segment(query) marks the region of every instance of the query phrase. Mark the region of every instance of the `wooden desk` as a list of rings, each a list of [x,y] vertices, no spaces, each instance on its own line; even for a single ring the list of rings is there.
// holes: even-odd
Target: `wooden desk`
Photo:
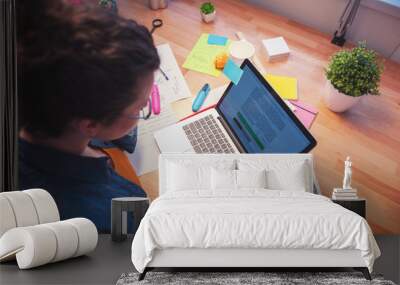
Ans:
[[[332,54],[340,49],[330,43],[331,35],[327,35],[257,7],[239,1],[225,0],[214,0],[217,10],[217,21],[212,24],[206,24],[201,21],[199,10],[201,1],[196,0],[186,1],[172,0],[167,9],[154,11],[147,8],[147,1],[119,0],[119,12],[122,16],[134,19],[150,28],[152,19],[158,17],[163,19],[165,25],[154,33],[156,44],[170,43],[180,67],[202,32],[221,34],[235,40],[235,31],[240,30],[256,47],[257,53],[268,72],[279,75],[295,76],[298,80],[299,97],[305,102],[311,104],[319,109],[319,114],[311,129],[319,145],[312,151],[314,155],[317,175],[323,194],[329,196],[333,188],[341,185],[343,174],[343,161],[349,154],[353,161],[353,186],[359,190],[359,195],[366,198],[368,202],[367,218],[376,233],[400,233],[400,65],[386,59],[380,88],[382,96],[378,97],[372,96],[365,97],[360,104],[345,114],[337,114],[330,111],[325,107],[320,96],[325,93],[325,79],[324,70]],[[261,39],[283,35],[292,51],[288,61],[268,63],[261,43]],[[214,88],[228,82],[224,75],[217,78],[181,68],[193,95],[204,85],[207,81]],[[158,195],[158,173],[142,175],[141,181],[152,200]],[[179,118],[190,113],[190,99],[172,105]]]

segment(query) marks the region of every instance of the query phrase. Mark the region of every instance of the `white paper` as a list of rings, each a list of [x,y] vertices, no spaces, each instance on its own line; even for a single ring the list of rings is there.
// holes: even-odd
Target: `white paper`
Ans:
[[[135,166],[136,174],[139,176],[158,169],[158,155],[160,154],[159,150],[157,146],[153,141],[153,137],[146,137],[138,141],[134,154],[127,154],[131,163]]]
[[[138,125],[138,141],[134,154],[128,154],[129,159],[134,166],[137,174],[139,176],[158,169],[158,157],[160,153],[154,137],[153,135],[155,131],[164,128],[177,122],[175,115],[173,112],[169,102],[162,96],[160,96],[161,112],[158,116],[153,115],[147,120],[141,120]]]
[[[131,162],[134,166],[137,174],[139,176],[158,169],[158,157],[160,153],[153,134],[156,131],[164,128],[177,122],[175,115],[171,108],[170,103],[184,98],[191,97],[190,91],[180,70],[169,44],[157,45],[158,52],[161,59],[161,67],[169,79],[168,81],[160,71],[155,72],[155,81],[158,86],[160,94],[160,101],[161,111],[159,115],[152,115],[149,120],[141,120],[138,125],[138,141],[134,154],[127,154]]]
[[[155,74],[155,81],[159,88],[160,94],[161,96],[165,96],[169,103],[180,100],[186,98],[191,97],[191,93],[174,56],[169,44],[163,44],[158,46],[157,47],[158,53],[160,57],[161,61],[160,68],[165,73],[169,80],[168,81],[159,69]]]
[[[204,108],[213,105],[217,104],[220,99],[228,86],[228,84],[226,84],[219,87],[212,89],[206,99],[204,103]]]

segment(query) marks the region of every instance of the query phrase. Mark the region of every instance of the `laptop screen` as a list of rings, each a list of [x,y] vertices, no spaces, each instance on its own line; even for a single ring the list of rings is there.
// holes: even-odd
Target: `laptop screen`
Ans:
[[[242,64],[243,73],[238,85],[230,84],[225,93],[219,102],[217,108],[218,112],[223,116],[247,153],[296,153],[307,152],[316,145],[315,140],[271,87],[255,69],[248,60]]]

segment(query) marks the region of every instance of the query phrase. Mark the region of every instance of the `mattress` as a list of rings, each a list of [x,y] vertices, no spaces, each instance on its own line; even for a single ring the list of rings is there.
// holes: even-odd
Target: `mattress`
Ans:
[[[136,269],[141,273],[153,258],[155,250],[174,248],[209,249],[227,248],[266,249],[306,249],[359,250],[367,267],[372,271],[374,260],[381,254],[366,220],[360,216],[332,202],[326,197],[306,192],[257,189],[242,189],[238,191],[224,191],[209,193],[196,191],[168,192],[154,200],[141,222],[132,244],[132,261]]]

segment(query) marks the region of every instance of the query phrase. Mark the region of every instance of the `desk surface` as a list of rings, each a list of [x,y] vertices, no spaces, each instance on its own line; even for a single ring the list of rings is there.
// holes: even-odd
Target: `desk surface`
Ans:
[[[163,19],[165,25],[154,33],[156,44],[166,43],[170,44],[180,67],[201,33],[205,32],[219,34],[235,39],[235,33],[238,29],[255,45],[258,56],[269,73],[292,76],[297,78],[300,99],[317,107],[320,111],[310,131],[318,141],[318,145],[312,152],[315,158],[316,172],[323,194],[329,197],[333,188],[341,184],[343,176],[343,162],[346,156],[350,155],[353,162],[353,184],[359,191],[359,195],[368,199],[367,216],[376,233],[400,232],[400,65],[385,59],[385,70],[382,77],[380,90],[383,96],[369,96],[364,98],[360,104],[345,114],[337,114],[330,111],[324,106],[320,96],[326,92],[324,69],[327,65],[330,56],[341,48],[330,43],[331,35],[324,34],[262,9],[239,1],[223,0],[215,0],[217,12],[217,21],[212,24],[202,23],[199,12],[200,1],[169,1],[168,9],[153,11],[148,8],[145,1],[119,0],[119,11],[122,16],[132,18],[150,28],[152,19],[158,17]],[[283,35],[292,51],[288,61],[268,63],[261,43],[261,39]],[[227,79],[223,75],[217,78],[181,68],[193,95],[207,82],[214,88],[227,83]],[[158,173],[154,172],[144,175],[140,179],[152,199],[158,195]],[[172,105],[179,118],[191,113],[190,100],[185,100]]]
[[[83,256],[27,270],[19,270],[15,261],[0,264],[0,284],[4,285],[41,284],[111,284],[115,284],[121,275],[123,273],[135,271],[130,257],[131,251],[132,237],[121,243],[111,242],[111,235],[99,235],[99,240],[96,250],[85,256]]]

